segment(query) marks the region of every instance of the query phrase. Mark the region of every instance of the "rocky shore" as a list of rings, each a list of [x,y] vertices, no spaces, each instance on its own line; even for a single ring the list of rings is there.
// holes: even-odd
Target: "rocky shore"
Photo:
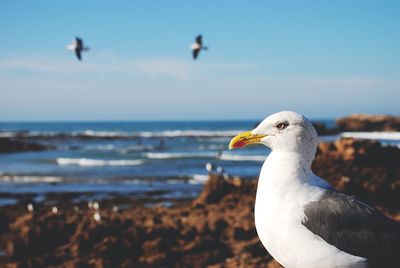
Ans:
[[[378,115],[358,114],[354,114],[349,116],[337,119],[336,122],[339,131],[400,131],[400,116]]]
[[[115,139],[126,140],[132,140],[140,143],[140,137],[133,135],[134,136],[102,135],[94,136],[90,133],[74,133],[72,136],[67,133],[55,133],[45,134],[31,133],[27,131],[21,131],[14,133],[16,135],[9,137],[0,130],[0,153],[9,153],[31,151],[40,151],[54,149],[53,146],[43,143],[44,140],[58,140],[74,138],[75,139],[85,140],[94,138],[104,140],[111,140]],[[376,131],[400,131],[400,116],[378,115],[355,114],[349,116],[337,119],[334,126],[328,127],[325,123],[317,121],[313,122],[313,124],[319,135],[334,135],[343,132]],[[154,137],[154,139],[158,139],[161,137]],[[73,145],[70,149],[74,149]]]
[[[195,200],[175,201],[166,206],[162,203],[149,205],[142,200],[129,199],[123,200],[113,199],[101,202],[99,208],[88,208],[87,202],[73,204],[66,199],[36,208],[33,212],[27,212],[26,200],[15,205],[2,207],[0,215],[0,248],[4,250],[4,256],[0,257],[0,267],[280,267],[265,250],[258,239],[255,229],[253,215],[254,201],[257,181],[234,178],[227,179],[217,175],[211,175],[202,192]],[[400,149],[392,147],[383,147],[378,142],[344,139],[331,143],[322,143],[319,147],[313,169],[315,173],[327,179],[338,189],[375,205],[388,216],[400,222]]]
[[[50,149],[50,146],[44,145],[39,143],[28,141],[24,139],[16,138],[0,138],[0,153],[11,153],[15,152],[34,151],[41,151],[45,150]]]
[[[339,118],[335,121],[335,126],[331,127],[327,127],[323,122],[312,122],[319,135],[328,135],[337,134],[341,132],[369,132],[373,131],[384,132],[400,131],[400,116],[382,115],[356,114],[353,114],[345,117]]]

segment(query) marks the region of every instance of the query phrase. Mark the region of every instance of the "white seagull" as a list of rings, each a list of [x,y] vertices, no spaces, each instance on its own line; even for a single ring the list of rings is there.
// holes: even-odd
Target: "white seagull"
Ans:
[[[34,207],[32,203],[28,203],[27,206],[27,210],[32,213],[34,211]]]
[[[53,214],[57,214],[58,213],[58,209],[57,206],[53,206],[52,208],[52,212]]]
[[[93,216],[93,217],[96,222],[100,222],[101,218],[101,216],[99,212],[95,212]]]
[[[97,202],[93,202],[93,206],[91,207],[95,210],[98,210],[100,207],[98,202],[96,201]]]
[[[209,48],[205,46],[203,46],[202,37],[202,35],[198,35],[195,40],[195,44],[194,42],[190,47],[192,50],[193,55],[193,59],[196,60],[201,50],[206,50]]]
[[[313,173],[311,169],[319,140],[316,132],[310,121],[303,116],[294,112],[285,111],[271,115],[261,122],[254,130],[240,134],[233,138],[230,143],[229,148],[239,148],[254,143],[260,143],[268,147],[272,150],[262,167],[258,183],[255,206],[255,224],[258,235],[263,245],[274,258],[285,267],[311,268],[352,267],[400,267],[400,227],[398,223],[386,217],[376,209],[361,202],[350,196],[337,192],[324,180]]]
[[[69,50],[75,51],[76,57],[79,59],[77,60],[81,60],[81,52],[84,51],[88,51],[89,49],[89,47],[85,47],[82,39],[78,37],[76,37],[73,39],[73,43],[66,46],[66,49]]]
[[[205,166],[206,169],[208,173],[212,173],[214,169],[215,168],[213,164],[209,162],[207,162]]]

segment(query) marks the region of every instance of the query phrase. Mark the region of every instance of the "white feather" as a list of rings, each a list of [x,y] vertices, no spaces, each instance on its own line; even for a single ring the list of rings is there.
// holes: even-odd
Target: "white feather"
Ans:
[[[294,112],[280,112],[265,119],[252,133],[268,135],[260,141],[270,147],[272,151],[265,161],[261,170],[257,190],[255,206],[255,223],[257,232],[263,245],[274,258],[285,267],[310,268],[318,268],[323,267],[362,268],[367,267],[367,260],[344,252],[331,245],[305,227],[302,222],[305,217],[303,208],[305,204],[319,199],[330,186],[327,182],[315,175],[310,168],[313,161],[318,140],[315,130],[307,119]],[[283,121],[291,122],[285,131],[277,130],[276,124]]]

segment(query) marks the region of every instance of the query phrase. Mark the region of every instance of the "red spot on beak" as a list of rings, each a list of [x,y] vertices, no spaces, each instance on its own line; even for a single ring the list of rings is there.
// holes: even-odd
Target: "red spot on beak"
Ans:
[[[237,141],[234,145],[233,143],[233,148],[240,148],[245,146],[246,144],[247,143],[243,140],[241,140]]]

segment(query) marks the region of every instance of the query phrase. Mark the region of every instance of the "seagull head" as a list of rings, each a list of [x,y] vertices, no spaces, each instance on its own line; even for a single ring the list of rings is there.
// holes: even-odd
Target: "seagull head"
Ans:
[[[302,115],[295,112],[287,111],[282,111],[269,116],[260,123],[254,130],[242,133],[239,134],[232,139],[229,145],[229,149],[239,148],[256,143],[262,144],[268,147],[274,151],[281,151],[294,152],[303,154],[306,153],[313,157],[314,157],[318,143],[318,136],[315,129],[310,121]]]

